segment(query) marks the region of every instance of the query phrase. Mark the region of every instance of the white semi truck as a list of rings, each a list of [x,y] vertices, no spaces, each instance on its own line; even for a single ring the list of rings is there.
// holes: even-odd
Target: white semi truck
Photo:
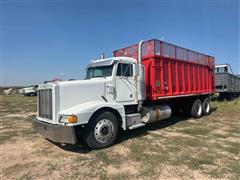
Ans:
[[[210,107],[208,97],[212,92],[208,92],[196,94],[185,94],[169,96],[165,95],[154,100],[150,97],[149,82],[152,76],[143,74],[146,71],[150,73],[142,63],[143,41],[134,46],[138,57],[136,58],[122,56],[96,60],[88,65],[87,70],[86,79],[82,80],[55,82],[38,85],[38,110],[36,118],[33,121],[33,126],[35,130],[46,138],[59,143],[65,143],[74,144],[78,142],[79,137],[83,137],[88,146],[94,149],[104,148],[113,144],[117,136],[120,129],[126,130],[130,130],[144,126],[149,123],[165,119],[170,117],[172,113],[170,105],[177,98],[179,102],[183,102],[189,109],[192,116],[197,118],[210,113]],[[159,81],[153,84],[158,86]]]

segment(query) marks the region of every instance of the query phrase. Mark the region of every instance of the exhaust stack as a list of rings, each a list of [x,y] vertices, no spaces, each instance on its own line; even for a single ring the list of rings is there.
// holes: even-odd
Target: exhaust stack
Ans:
[[[104,59],[105,58],[105,54],[103,52],[101,55],[101,59]]]
[[[142,46],[144,42],[142,39],[139,43],[138,48],[138,68],[139,72],[137,80],[137,88],[138,100],[140,107],[142,103],[145,100],[146,96],[145,84],[144,73],[144,66],[142,64]],[[142,107],[137,108],[140,110],[141,108]]]

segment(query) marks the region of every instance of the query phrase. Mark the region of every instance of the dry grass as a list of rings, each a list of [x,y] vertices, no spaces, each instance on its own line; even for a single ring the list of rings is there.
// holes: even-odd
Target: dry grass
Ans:
[[[32,97],[25,97],[13,95],[9,96],[0,96],[1,122],[1,144],[3,151],[2,155],[3,179],[101,179],[170,179],[174,178],[193,179],[223,178],[226,179],[239,179],[240,169],[240,99],[229,102],[211,102],[214,110],[210,115],[197,120],[178,116],[138,129],[121,133],[115,145],[107,149],[96,151],[92,151],[85,147],[78,145],[61,147],[46,140],[32,131],[31,121],[36,111],[36,98]]]

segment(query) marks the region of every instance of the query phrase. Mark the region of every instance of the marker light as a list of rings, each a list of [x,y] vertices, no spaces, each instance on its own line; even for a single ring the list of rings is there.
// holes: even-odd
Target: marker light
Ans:
[[[77,121],[77,116],[71,115],[70,117],[69,115],[67,119],[68,123],[76,123]]]
[[[61,123],[76,123],[77,121],[77,116],[73,115],[63,115],[62,117],[61,115],[60,122]]]

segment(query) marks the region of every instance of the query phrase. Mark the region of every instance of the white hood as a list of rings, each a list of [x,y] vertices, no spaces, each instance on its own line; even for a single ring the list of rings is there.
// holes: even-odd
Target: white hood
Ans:
[[[59,107],[59,111],[61,111],[72,107],[86,102],[93,101],[103,101],[102,95],[103,96],[105,96],[105,92],[106,82],[108,81],[107,78],[95,78],[93,79],[83,80],[71,81],[59,82],[57,87],[55,88],[59,88],[56,90],[59,91],[59,97],[56,97],[56,100],[59,100]]]

